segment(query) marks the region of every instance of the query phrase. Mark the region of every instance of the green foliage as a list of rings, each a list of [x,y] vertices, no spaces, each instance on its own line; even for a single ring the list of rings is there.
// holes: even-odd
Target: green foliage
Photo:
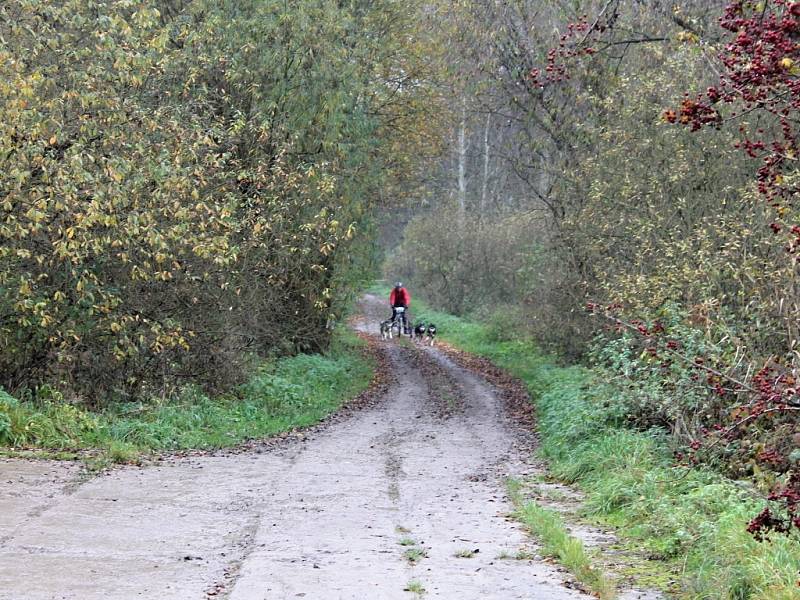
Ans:
[[[485,356],[524,381],[535,400],[541,453],[555,476],[579,486],[587,493],[587,515],[613,525],[631,545],[663,560],[680,584],[676,590],[681,597],[726,600],[730,598],[795,598],[800,567],[800,538],[795,534],[758,543],[746,530],[747,524],[766,502],[751,484],[731,480],[700,466],[690,470],[674,465],[667,437],[661,430],[639,431],[628,429],[628,405],[619,399],[626,393],[606,374],[581,367],[557,367],[530,342],[492,342],[484,326],[435,313],[441,337],[470,352]]]
[[[100,449],[102,456],[113,462],[132,462],[142,453],[167,450],[229,447],[250,439],[262,438],[295,428],[312,425],[341,406],[344,401],[354,397],[370,384],[374,365],[362,355],[362,342],[349,333],[337,333],[334,349],[328,355],[301,355],[277,359],[264,366],[255,377],[238,388],[235,394],[211,398],[195,388],[187,388],[175,400],[155,399],[150,402],[114,404],[99,412],[89,412],[69,404],[39,399],[19,401],[0,391],[0,445],[23,448],[66,449]]]
[[[500,303],[513,303],[530,287],[532,245],[529,230],[534,220],[518,217],[492,217],[482,214],[461,214],[455,207],[445,206],[413,219],[406,228],[402,245],[392,252],[384,267],[386,278],[409,280],[414,288],[436,305],[456,314],[466,314]]]
[[[626,419],[644,429],[656,426],[669,430],[678,440],[684,442],[704,425],[710,426],[725,407],[711,397],[705,378],[700,378],[690,362],[678,359],[667,362],[645,351],[641,344],[642,337],[630,332],[617,335],[600,335],[594,340],[588,355],[593,365],[614,380],[621,393],[617,403],[624,407]],[[679,339],[681,354],[691,359],[700,356],[715,365],[730,358],[726,353],[728,349],[715,346],[702,331],[687,325],[681,313],[670,306],[666,306],[658,313],[659,321],[670,331],[670,339]]]
[[[371,267],[370,206],[377,191],[408,174],[411,162],[397,163],[402,147],[413,156],[413,144],[394,127],[416,121],[421,97],[429,97],[423,35],[413,36],[419,3],[249,0],[235,2],[162,0],[100,2],[11,0],[0,7],[0,381],[11,391],[47,382],[68,393],[69,399],[93,401],[172,394],[187,381],[212,389],[229,389],[246,375],[253,357],[326,349],[331,323],[341,317],[354,290]]]

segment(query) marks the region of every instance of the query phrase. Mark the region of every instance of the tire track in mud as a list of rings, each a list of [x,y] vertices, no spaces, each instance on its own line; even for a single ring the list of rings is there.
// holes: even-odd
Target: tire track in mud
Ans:
[[[463,409],[463,400],[464,390],[460,383],[421,350],[412,344],[399,346],[395,351],[396,355],[395,360],[408,364],[414,369],[414,379],[421,388],[425,403],[425,411],[418,412],[415,418],[422,418],[425,413],[431,413],[437,419],[448,419]],[[408,476],[403,470],[403,458],[399,451],[402,446],[402,440],[413,434],[415,428],[408,428],[399,432],[393,426],[386,438],[380,440],[385,452],[385,472],[388,479],[388,497],[395,502],[400,501],[400,480]]]

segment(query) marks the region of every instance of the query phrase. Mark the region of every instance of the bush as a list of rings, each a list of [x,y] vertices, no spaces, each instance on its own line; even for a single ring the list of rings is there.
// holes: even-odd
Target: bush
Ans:
[[[68,398],[93,404],[176,394],[188,382],[210,391],[228,390],[245,379],[259,357],[324,351],[330,341],[331,325],[340,318],[371,265],[369,198],[413,168],[406,162],[395,171],[384,167],[383,153],[399,158],[401,136],[382,119],[395,125],[414,118],[413,99],[422,89],[393,100],[380,77],[366,76],[364,68],[420,74],[423,67],[414,60],[424,36],[409,37],[417,4],[380,2],[365,7],[319,0],[287,3],[270,0],[234,2],[156,0],[94,3],[11,0],[0,4],[0,288],[0,384],[14,392],[48,383],[67,393]]]
[[[508,218],[478,214],[462,214],[456,207],[446,206],[414,218],[405,229],[403,243],[390,254],[384,268],[388,280],[404,279],[414,290],[434,304],[458,315],[469,314],[498,304],[513,304],[528,287],[531,238],[528,229],[534,226],[532,221],[520,217]]]
[[[510,305],[495,307],[481,320],[485,323],[486,330],[486,334],[492,342],[501,342],[520,341],[530,338],[531,332],[531,325],[529,321],[529,313],[522,307]]]

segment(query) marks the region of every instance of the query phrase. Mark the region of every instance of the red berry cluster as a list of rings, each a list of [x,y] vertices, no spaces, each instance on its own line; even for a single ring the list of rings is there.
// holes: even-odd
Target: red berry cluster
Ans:
[[[753,376],[751,385],[756,389],[757,393],[749,405],[750,414],[758,417],[768,414],[778,414],[791,412],[800,408],[800,392],[797,387],[797,383],[794,373],[776,363],[763,368]]]
[[[749,524],[747,530],[762,542],[771,532],[787,534],[794,528],[800,530],[800,473],[796,472],[791,474],[787,483],[770,494],[769,501],[778,502],[783,506],[776,515],[770,507],[764,508]]]
[[[771,465],[777,468],[783,460],[779,453],[774,449],[764,449],[758,453],[756,457],[758,461],[762,463]]]
[[[703,430],[704,445],[692,444],[692,451],[699,451],[703,446],[708,447],[721,440],[727,442],[748,437],[752,428],[765,422],[771,424],[785,418],[789,413],[797,410],[800,400],[794,374],[776,363],[763,368],[742,386],[736,386],[730,390],[721,388],[719,378],[709,378],[709,382],[720,395],[730,392],[748,391],[747,400],[730,411],[731,422],[724,427],[716,423],[711,431]],[[790,471],[786,482],[768,496],[768,500],[778,505],[765,509],[748,525],[748,531],[761,541],[769,532],[788,533],[795,527],[800,529],[800,473]],[[787,457],[775,449],[764,448],[754,458],[776,472],[786,471]]]
[[[589,24],[588,18],[585,14],[576,22],[567,24],[567,31],[560,36],[558,46],[550,49],[547,54],[545,69],[534,68],[529,73],[529,80],[533,86],[541,88],[570,79],[567,63],[572,59],[584,56],[589,56],[596,53],[596,49],[586,44],[593,33],[603,31],[609,26],[604,23]]]
[[[766,117],[769,124],[750,132],[743,126],[739,128],[742,138],[737,145],[751,157],[760,161],[756,176],[759,192],[777,208],[793,199],[800,192],[800,188],[785,181],[784,175],[795,168],[794,164],[800,157],[800,147],[796,125],[800,108],[800,16],[800,2],[793,0],[739,0],[728,3],[720,20],[721,26],[731,34],[719,56],[722,72],[719,83],[694,99],[686,96],[678,110],[668,110],[663,114],[666,121],[685,125],[696,131],[708,125],[718,126],[726,119],[731,120],[755,112]],[[795,253],[800,249],[800,234],[794,234],[786,250]],[[723,119],[720,104],[731,106],[730,113]],[[778,222],[770,226],[777,233],[784,229]]]
[[[622,310],[623,306],[621,303],[613,303],[606,305],[590,301],[586,303],[585,307],[587,312],[594,314],[612,314]]]
[[[673,123],[679,122],[681,124],[690,126],[694,132],[709,124],[720,125],[722,122],[722,116],[718,111],[707,103],[700,100],[693,100],[686,97],[682,103],[678,114],[673,110],[669,110],[664,113],[664,117],[668,122]]]

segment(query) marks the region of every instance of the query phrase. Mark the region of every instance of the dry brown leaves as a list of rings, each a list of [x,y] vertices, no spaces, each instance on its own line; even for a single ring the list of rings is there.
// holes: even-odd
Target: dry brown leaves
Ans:
[[[492,363],[489,359],[468,353],[444,342],[440,342],[436,346],[452,360],[462,367],[484,378],[498,390],[508,412],[515,421],[529,429],[535,430],[536,422],[534,405],[524,383],[503,369]]]

